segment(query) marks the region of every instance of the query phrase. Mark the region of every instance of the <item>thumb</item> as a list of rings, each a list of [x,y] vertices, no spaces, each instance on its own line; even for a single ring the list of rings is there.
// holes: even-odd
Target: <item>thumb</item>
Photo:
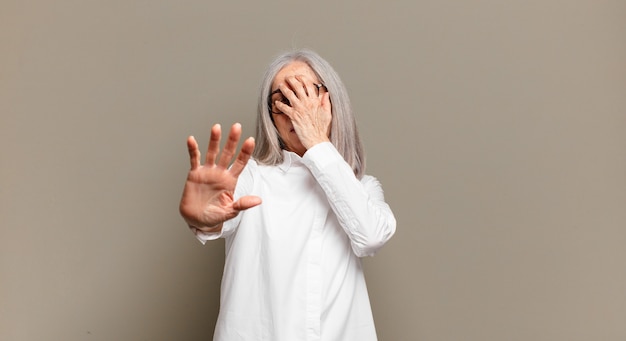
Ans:
[[[261,198],[257,196],[252,196],[248,195],[250,196],[244,196],[240,198],[240,199],[233,203],[233,208],[238,211],[245,210],[258,205],[262,202]]]

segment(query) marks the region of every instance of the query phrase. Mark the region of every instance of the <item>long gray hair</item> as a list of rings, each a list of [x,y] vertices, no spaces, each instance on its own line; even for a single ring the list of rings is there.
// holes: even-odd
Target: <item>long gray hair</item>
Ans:
[[[329,139],[353,170],[359,180],[365,173],[365,158],[363,146],[360,139],[355,119],[351,107],[346,88],[338,75],[328,62],[316,53],[307,49],[302,49],[279,55],[270,65],[265,73],[262,81],[258,103],[256,133],[256,146],[252,156],[261,164],[270,165],[280,164],[283,160],[282,148],[278,132],[272,120],[267,99],[269,95],[273,81],[277,73],[284,67],[294,61],[302,61],[309,65],[319,79],[326,87],[330,95],[332,111],[331,129]]]

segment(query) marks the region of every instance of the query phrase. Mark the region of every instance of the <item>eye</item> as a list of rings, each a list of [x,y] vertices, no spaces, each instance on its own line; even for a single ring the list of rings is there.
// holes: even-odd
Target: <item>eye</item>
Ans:
[[[280,93],[281,92],[277,90],[272,93],[268,99],[268,103],[269,111],[274,114],[282,114],[282,112],[275,106],[275,102],[278,101],[288,106],[291,106],[289,100]]]

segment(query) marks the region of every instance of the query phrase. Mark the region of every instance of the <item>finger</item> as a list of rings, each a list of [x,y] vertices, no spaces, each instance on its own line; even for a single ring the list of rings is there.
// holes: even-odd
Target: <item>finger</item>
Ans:
[[[280,91],[283,95],[290,103],[293,106],[295,102],[299,100],[298,97],[291,88],[284,84],[280,84],[279,87]]]
[[[213,166],[217,157],[219,150],[219,145],[221,138],[221,124],[216,124],[211,128],[211,133],[210,140],[205,159],[205,165]]]
[[[307,95],[304,84],[297,78],[293,76],[289,77],[287,77],[286,80],[289,84],[299,99],[305,98]]]
[[[200,166],[200,158],[201,157],[197,142],[193,136],[189,136],[187,140],[187,145],[190,158],[191,169],[193,170]]]
[[[294,115],[296,111],[290,106],[278,101],[275,102],[276,107],[281,113],[285,115],[291,119],[293,119]]]
[[[310,80],[305,76],[296,76],[298,80],[302,83],[305,89],[308,96],[311,97],[316,97],[319,99],[318,89],[312,81]]]
[[[218,162],[218,166],[225,168],[227,168],[235,154],[236,148],[240,138],[241,132],[241,126],[239,123],[235,123],[231,128],[228,139],[220,156]]]
[[[262,203],[262,201],[260,197],[256,196],[248,195],[250,196],[244,196],[240,198],[240,199],[233,203],[233,209],[239,211],[248,209],[258,205]]]
[[[240,175],[240,174],[247,164],[247,163],[251,156],[254,149],[255,143],[254,138],[250,137],[245,140],[237,157],[230,170],[232,174],[236,177]]]

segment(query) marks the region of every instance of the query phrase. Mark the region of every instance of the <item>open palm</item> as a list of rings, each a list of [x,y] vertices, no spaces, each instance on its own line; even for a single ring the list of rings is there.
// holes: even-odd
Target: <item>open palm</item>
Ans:
[[[206,232],[220,230],[223,222],[234,217],[241,211],[261,204],[261,198],[254,196],[244,196],[235,201],[234,192],[238,178],[245,167],[254,149],[254,141],[251,137],[245,140],[237,157],[230,168],[228,168],[235,154],[237,145],[241,135],[241,126],[237,123],[232,126],[228,139],[218,159],[219,147],[221,136],[221,127],[217,124],[212,127],[210,140],[204,164],[200,163],[201,155],[195,137],[189,137],[187,141],[191,166],[185,185],[179,208],[182,216],[189,225]]]

